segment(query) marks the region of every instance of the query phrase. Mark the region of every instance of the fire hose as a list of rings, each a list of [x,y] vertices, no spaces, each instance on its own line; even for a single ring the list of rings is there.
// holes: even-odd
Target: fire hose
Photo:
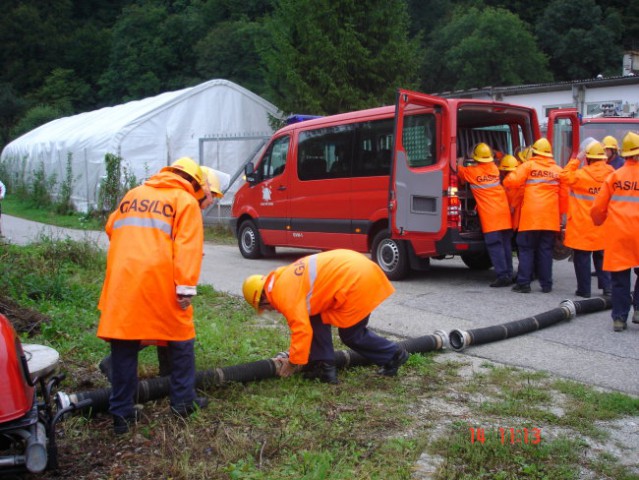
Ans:
[[[514,337],[553,325],[563,320],[569,320],[579,314],[591,313],[611,308],[611,300],[606,297],[595,297],[590,299],[571,301],[573,300],[565,300],[561,302],[559,307],[534,316],[497,325],[464,331],[456,329],[451,331],[449,335],[449,343],[451,348],[456,351],[460,351],[471,345],[479,345]]]
[[[456,329],[447,334],[438,330],[433,334],[397,342],[410,353],[425,353],[442,349],[449,346],[456,351],[461,351],[470,345],[479,345],[514,337],[541,329],[572,318],[579,314],[591,313],[611,308],[610,298],[597,297],[578,301],[566,300],[562,301],[559,307],[537,315],[497,325],[464,331]],[[277,377],[276,362],[272,358],[248,363],[196,372],[196,388],[204,390],[234,382],[248,382]],[[87,414],[92,414],[107,411],[109,405],[110,387],[96,390],[69,394],[58,392],[55,398],[60,408],[70,405],[84,406],[75,410]],[[170,378],[165,376],[142,380],[138,383],[137,402],[142,403],[170,396]],[[352,350],[335,351],[336,368],[344,368],[367,365],[372,362]]]

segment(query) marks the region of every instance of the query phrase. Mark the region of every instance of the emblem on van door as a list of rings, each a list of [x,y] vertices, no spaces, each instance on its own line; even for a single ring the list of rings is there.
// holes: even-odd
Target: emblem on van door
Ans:
[[[271,200],[271,190],[270,186],[263,186],[262,189],[262,200],[265,202],[270,202]]]

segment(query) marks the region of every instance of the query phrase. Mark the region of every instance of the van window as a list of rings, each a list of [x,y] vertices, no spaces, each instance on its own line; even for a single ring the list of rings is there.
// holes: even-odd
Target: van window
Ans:
[[[354,125],[347,125],[307,131],[299,133],[297,166],[299,179],[304,181],[344,177],[350,176],[350,166],[352,155]]]
[[[289,136],[285,136],[276,139],[272,142],[269,148],[264,154],[263,159],[258,168],[259,172],[259,178],[263,180],[271,178],[281,174],[285,168],[289,142]]]
[[[473,153],[474,147],[479,143],[485,143],[489,145],[493,151],[498,151],[504,153],[512,153],[516,145],[521,145],[524,137],[521,125],[511,125],[506,124],[487,127],[473,128],[460,128],[458,132],[457,147],[458,145],[457,158],[471,158]],[[516,129],[515,134],[515,138],[513,138],[513,129]]]
[[[336,178],[382,176],[390,174],[391,155],[393,143],[393,133],[394,123],[393,118],[371,121],[301,132],[298,141],[298,157],[297,161],[300,180],[314,180]]]
[[[425,115],[413,115],[404,117],[404,122],[402,136],[402,141],[407,157],[409,166],[413,168],[428,166],[432,165],[436,163],[435,148],[435,117],[431,114]]]
[[[392,155],[394,119],[391,119],[366,122],[358,124],[357,133],[355,163],[353,167],[353,177],[359,177],[380,176],[389,175]]]

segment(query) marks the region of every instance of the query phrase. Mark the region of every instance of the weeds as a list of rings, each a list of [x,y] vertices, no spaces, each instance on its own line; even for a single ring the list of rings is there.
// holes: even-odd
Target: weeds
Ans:
[[[631,452],[625,445],[611,444],[610,454],[592,446],[605,439],[606,423],[639,415],[639,399],[616,393],[602,392],[577,383],[555,379],[542,372],[532,372],[485,363],[468,373],[467,357],[439,353],[413,354],[396,379],[377,376],[372,365],[341,370],[339,386],[306,381],[298,376],[212,388],[205,392],[212,404],[185,421],[170,416],[167,398],[142,405],[142,419],[129,435],[113,437],[109,415],[67,418],[60,424],[58,438],[60,470],[32,478],[111,479],[332,479],[552,479],[593,478],[638,479],[637,468],[620,461],[621,455]],[[105,264],[104,252],[82,242],[42,240],[27,247],[1,246],[0,289],[16,300],[47,315],[50,319],[37,335],[22,334],[24,342],[49,344],[61,353],[61,370],[68,374],[63,388],[70,392],[108,386],[95,366],[109,348],[95,336],[98,318],[97,305]],[[265,323],[240,298],[217,292],[209,286],[200,286],[194,301],[197,336],[196,353],[198,369],[208,369],[261,360],[287,348],[289,332],[282,318]],[[154,349],[144,349],[140,355],[141,376],[154,376],[158,370]],[[510,428],[530,431],[529,438],[511,436]],[[482,440],[471,438],[470,428],[483,430]],[[535,429],[540,430],[540,441],[533,443]],[[336,348],[343,348],[336,337]]]

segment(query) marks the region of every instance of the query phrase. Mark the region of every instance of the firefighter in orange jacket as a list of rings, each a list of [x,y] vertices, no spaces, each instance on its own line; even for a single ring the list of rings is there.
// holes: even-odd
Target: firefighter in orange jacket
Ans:
[[[517,188],[524,187],[524,192],[517,238],[519,261],[517,283],[512,290],[519,293],[529,293],[535,265],[542,292],[547,293],[552,291],[552,256],[555,239],[561,228],[561,215],[567,213],[567,189],[564,181],[560,177],[562,169],[554,163],[550,142],[545,138],[539,138],[532,146],[531,151],[533,156],[505,178],[503,183],[506,188]]]
[[[603,289],[604,295],[611,295],[611,280],[610,273],[603,270],[603,248],[604,240],[602,228],[594,225],[590,213],[594,199],[605,179],[615,169],[605,162],[606,158],[603,145],[597,141],[593,141],[575,158],[570,160],[562,172],[561,176],[570,187],[569,209],[566,226],[564,245],[573,249],[573,262],[577,283],[577,288],[575,295],[586,298],[591,297],[591,257],[598,279],[599,287]],[[588,163],[579,169],[584,157]]]
[[[634,305],[633,323],[639,323],[639,280],[635,278],[634,295],[631,295],[631,269],[639,265],[639,134],[628,131],[622,142],[622,155],[625,159],[624,165],[610,174],[604,182],[594,201],[591,211],[591,215],[595,225],[604,225],[604,270],[611,271],[612,283],[612,315],[614,331],[626,330],[630,306]],[[639,276],[639,269],[634,268],[635,274]]]
[[[504,287],[512,284],[513,269],[512,258],[512,227],[511,214],[506,193],[500,182],[500,172],[494,161],[491,149],[486,143],[479,143],[473,150],[473,160],[478,163],[468,166],[458,165],[458,176],[460,180],[469,184],[476,202],[485,242],[487,250],[496,273],[497,277],[489,286],[494,287]]]
[[[508,188],[504,187],[510,209],[513,234],[514,236],[517,232],[521,210],[521,203],[523,198],[524,188]],[[499,167],[500,175],[502,184],[506,176],[511,172],[516,170],[521,163],[512,155],[506,155],[501,161]]]
[[[138,353],[141,344],[166,343],[171,366],[170,387],[170,399],[172,410],[176,415],[185,416],[208,403],[206,399],[195,396],[195,371],[193,310],[190,299],[196,294],[203,253],[203,223],[199,203],[207,201],[207,187],[202,170],[192,159],[184,157],[163,169],[143,184],[130,190],[107,220],[106,232],[110,239],[105,279],[98,307],[101,313],[97,336],[110,342],[112,367],[110,409],[116,434],[126,433],[131,423],[135,421],[134,399],[137,393],[137,375]]]
[[[316,378],[325,383],[338,383],[332,341],[331,326],[335,326],[343,343],[359,354],[380,366],[379,375],[395,376],[398,368],[406,362],[409,356],[408,352],[399,345],[373,333],[367,326],[371,312],[395,290],[377,264],[361,254],[351,250],[337,249],[304,257],[290,265],[278,268],[265,276],[253,275],[247,278],[242,286],[245,300],[259,312],[263,310],[277,310],[285,317],[291,330],[291,340],[288,359],[280,358],[279,376],[286,377],[300,370],[304,371],[304,377],[310,379]]]

